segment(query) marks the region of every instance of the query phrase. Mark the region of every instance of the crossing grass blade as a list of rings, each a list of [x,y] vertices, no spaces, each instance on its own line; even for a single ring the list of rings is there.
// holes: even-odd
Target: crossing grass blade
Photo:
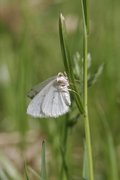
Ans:
[[[35,176],[34,177],[38,178],[36,179],[44,180],[42,179],[41,179],[40,175],[32,168],[29,166],[28,167],[29,172],[33,173],[31,174]]]

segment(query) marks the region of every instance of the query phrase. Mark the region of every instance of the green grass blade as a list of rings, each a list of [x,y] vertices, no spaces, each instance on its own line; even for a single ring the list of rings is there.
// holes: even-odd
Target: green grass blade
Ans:
[[[110,162],[111,168],[111,172],[110,170],[111,173],[110,178],[111,176],[111,180],[115,179],[113,180],[119,180],[118,173],[117,159],[116,158],[115,148],[112,135],[110,131],[108,131],[107,134],[108,148]]]
[[[63,58],[63,61],[66,73],[67,73],[69,77],[70,73],[70,71],[69,67],[67,54],[66,51],[65,43],[65,39],[63,35],[64,34],[66,33],[64,31],[66,30],[63,28],[65,25],[65,23],[64,18],[62,14],[60,14],[59,19],[59,36],[60,40],[61,50]]]
[[[9,160],[6,156],[1,153],[0,154],[0,163],[5,172],[6,172],[7,176],[10,176],[8,177],[14,180],[17,179],[17,180],[21,180],[22,178],[19,172],[15,166],[14,163]]]
[[[41,168],[41,176],[42,180],[47,180],[47,176],[46,167],[46,163],[45,150],[45,141],[43,141],[42,144],[42,155]]]
[[[63,14],[60,14],[59,21],[59,31],[60,41],[61,49],[63,57],[64,66],[69,79],[70,79],[71,85],[71,89],[72,89],[76,92],[78,93],[74,93],[74,97],[77,105],[80,112],[83,113],[84,111],[82,101],[80,95],[78,95],[79,93],[77,92],[77,88],[75,84],[75,81],[73,71],[73,65],[70,54],[67,43],[65,29],[65,20],[63,16],[61,15]]]
[[[27,167],[26,163],[25,161],[24,166],[25,174],[26,180],[30,180],[28,176]]]
[[[107,149],[109,161],[110,162],[109,165],[109,179],[111,180],[115,179],[113,180],[119,180],[118,165],[116,155],[114,142],[113,138],[109,125],[107,121],[107,118],[105,113],[102,107],[102,106],[99,105],[98,114],[99,112],[100,120],[101,120],[104,127],[105,131],[104,131],[106,136],[107,142]]]
[[[9,176],[8,178],[7,175],[4,171],[4,169],[3,171],[1,167],[0,169],[0,179],[9,180]]]

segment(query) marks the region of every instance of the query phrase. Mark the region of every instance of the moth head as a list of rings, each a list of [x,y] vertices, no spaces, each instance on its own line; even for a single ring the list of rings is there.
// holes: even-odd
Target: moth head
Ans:
[[[58,72],[57,78],[57,82],[59,85],[64,87],[65,85],[66,87],[70,85],[69,84],[68,80],[67,75],[60,72],[59,74]]]

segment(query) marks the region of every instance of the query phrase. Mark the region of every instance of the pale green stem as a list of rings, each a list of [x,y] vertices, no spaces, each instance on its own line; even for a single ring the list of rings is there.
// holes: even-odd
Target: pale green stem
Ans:
[[[90,180],[94,180],[93,165],[92,151],[91,142],[90,129],[88,113],[88,86],[87,82],[88,78],[88,74],[87,69],[88,71],[87,65],[88,49],[88,43],[87,28],[85,20],[85,13],[84,9],[85,10],[83,6],[83,1],[82,3],[83,16],[84,28],[84,50],[83,54],[84,56],[83,73],[83,86],[84,90],[83,88],[84,95],[83,99],[84,105],[84,117],[85,129],[86,145],[87,154],[88,162],[88,179]]]

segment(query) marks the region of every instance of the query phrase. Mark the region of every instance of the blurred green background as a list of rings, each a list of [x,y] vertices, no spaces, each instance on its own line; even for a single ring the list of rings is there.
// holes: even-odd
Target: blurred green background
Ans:
[[[56,166],[59,161],[58,149],[60,134],[64,117],[53,120],[47,120],[33,119],[26,115],[26,110],[29,100],[27,97],[27,93],[32,86],[64,70],[61,53],[59,39],[58,20],[60,11],[65,16],[71,54],[73,55],[78,51],[82,56],[82,46],[83,40],[81,6],[80,0],[71,1],[67,0],[6,0],[1,0],[0,3],[0,179],[24,179],[23,172],[23,163],[25,159],[32,168],[39,172],[41,143],[44,138],[47,143],[48,172],[52,180],[57,178],[59,167]],[[99,64],[105,62],[105,67],[103,73],[99,80],[94,86],[89,89],[89,110],[94,160],[95,180],[117,180],[120,170],[120,82],[120,0],[113,1],[113,0],[100,1],[90,0],[89,5],[89,51],[92,57],[92,64],[91,71],[94,72]],[[84,133],[82,120],[70,131],[69,140],[69,150],[68,154],[70,155],[69,163],[72,170],[72,179],[80,179],[82,171],[83,143]],[[111,177],[111,172],[116,175]]]

